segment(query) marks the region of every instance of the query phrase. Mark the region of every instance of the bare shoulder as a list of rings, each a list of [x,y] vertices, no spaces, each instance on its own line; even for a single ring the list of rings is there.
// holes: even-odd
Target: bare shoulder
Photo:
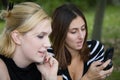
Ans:
[[[10,80],[7,68],[5,64],[1,58],[0,60],[0,80]]]
[[[63,80],[62,77],[63,76],[59,76],[58,75],[57,80]]]

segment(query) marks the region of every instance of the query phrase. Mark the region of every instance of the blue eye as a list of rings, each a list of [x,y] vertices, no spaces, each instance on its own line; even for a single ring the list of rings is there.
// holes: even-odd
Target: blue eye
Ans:
[[[38,35],[37,37],[41,39],[45,37],[44,36]]]

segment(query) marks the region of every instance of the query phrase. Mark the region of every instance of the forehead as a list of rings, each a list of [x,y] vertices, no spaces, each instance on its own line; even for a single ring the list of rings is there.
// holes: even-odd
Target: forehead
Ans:
[[[40,32],[38,33],[42,32],[45,32],[50,33],[52,31],[51,28],[51,21],[48,19],[44,19],[46,20],[43,20],[36,25],[33,29],[33,30],[30,31],[35,32]]]
[[[79,27],[85,25],[85,23],[83,19],[81,18],[83,17],[78,16],[74,19],[73,19],[71,23],[69,28]]]

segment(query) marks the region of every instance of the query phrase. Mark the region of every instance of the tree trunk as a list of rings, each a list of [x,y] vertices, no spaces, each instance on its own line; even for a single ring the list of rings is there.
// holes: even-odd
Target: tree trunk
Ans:
[[[1,0],[1,3],[5,9],[7,9],[8,3],[9,0]]]
[[[104,13],[106,4],[106,0],[98,0],[97,8],[94,21],[93,30],[92,35],[92,39],[98,40],[101,41],[102,25],[103,23]]]

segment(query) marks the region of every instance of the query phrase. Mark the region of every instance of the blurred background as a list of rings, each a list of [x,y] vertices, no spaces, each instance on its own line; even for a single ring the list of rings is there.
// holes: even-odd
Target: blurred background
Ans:
[[[120,80],[120,58],[119,60],[120,54],[120,0],[8,0],[14,2],[14,4],[22,2],[27,1],[35,2],[41,5],[46,12],[51,16],[54,9],[64,3],[70,2],[76,4],[83,12],[84,13],[87,20],[89,35],[88,34],[88,39],[93,39],[100,40],[105,46],[105,48],[112,47],[114,47],[114,54],[113,58],[114,70],[111,76],[110,76],[105,80]],[[6,9],[6,6],[4,5],[8,5],[6,3],[2,3],[2,0],[0,2],[0,12],[2,9]],[[0,20],[0,34],[4,27],[4,23],[6,23],[2,20]],[[4,2],[7,0],[3,0]]]

